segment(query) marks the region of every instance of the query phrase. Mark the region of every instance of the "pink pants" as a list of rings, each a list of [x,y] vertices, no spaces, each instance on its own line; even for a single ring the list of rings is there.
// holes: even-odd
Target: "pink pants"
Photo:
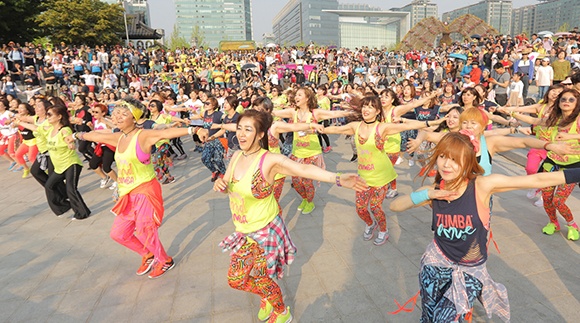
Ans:
[[[24,155],[28,154],[28,159],[32,164],[34,161],[38,153],[38,149],[36,145],[29,146],[24,143],[22,143],[19,147],[16,152],[16,161],[21,165],[25,165]]]
[[[15,153],[15,143],[17,136],[18,135],[13,135],[7,138],[2,138],[5,140],[5,144],[0,145],[0,156],[3,156],[7,152],[10,157],[14,157]]]
[[[112,239],[142,256],[147,255],[150,251],[154,256],[156,262],[164,263],[169,259],[158,235],[158,227],[153,218],[154,213],[154,209],[146,196],[142,194],[130,194],[129,198],[130,200],[129,204],[124,211],[116,216],[110,234]]]
[[[547,151],[543,149],[533,149],[533,148],[528,151],[527,157],[527,161],[525,169],[527,174],[529,175],[538,173],[538,170],[543,161],[547,158]]]

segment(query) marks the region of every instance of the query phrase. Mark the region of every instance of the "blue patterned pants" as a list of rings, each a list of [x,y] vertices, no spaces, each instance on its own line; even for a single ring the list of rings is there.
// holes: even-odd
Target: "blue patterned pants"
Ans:
[[[225,150],[220,140],[216,140],[210,141],[205,144],[202,153],[202,162],[212,173],[216,172],[220,172],[221,174],[225,174],[226,168],[224,161],[224,156]]]

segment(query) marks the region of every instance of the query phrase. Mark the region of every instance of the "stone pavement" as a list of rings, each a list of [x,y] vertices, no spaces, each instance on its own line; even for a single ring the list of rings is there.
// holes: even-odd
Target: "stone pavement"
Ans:
[[[97,176],[85,168],[80,181],[80,191],[94,214],[83,222],[57,218],[48,209],[42,188],[32,179],[22,180],[19,173],[7,173],[5,161],[0,162],[2,191],[0,198],[0,322],[257,322],[259,297],[230,289],[225,278],[230,258],[217,247],[218,243],[233,230],[226,196],[212,191],[209,171],[201,165],[199,154],[191,152],[187,160],[177,162],[172,172],[178,177],[175,183],[163,186],[166,206],[166,217],[159,233],[169,253],[178,264],[163,277],[154,280],[134,275],[141,258],[113,241],[108,236],[113,217],[109,210],[113,206],[108,189],[99,189]],[[385,245],[378,247],[362,240],[363,222],[355,215],[353,191],[322,183],[314,199],[317,207],[311,215],[299,215],[296,209],[300,201],[287,180],[281,203],[284,209],[284,216],[298,250],[296,259],[281,282],[287,304],[291,307],[296,322],[417,322],[420,315],[419,304],[412,313],[387,314],[397,309],[394,300],[403,303],[418,291],[417,275],[421,256],[432,237],[429,209],[420,208],[397,214],[387,211],[387,220],[391,237]],[[541,235],[541,229],[548,221],[544,211],[533,206],[522,191],[496,195],[492,228],[501,253],[490,247],[488,266],[491,277],[507,286],[513,322],[576,322],[580,303],[580,243],[565,240],[566,230],[552,236]],[[325,157],[329,170],[354,171],[356,165],[350,162],[350,147],[343,138],[331,136],[336,149]],[[413,178],[420,168],[413,166],[411,176],[405,162],[399,168],[399,192],[408,193],[422,184]],[[496,155],[494,173],[523,174],[523,168]],[[474,315],[474,322],[488,322],[483,309],[477,302]],[[580,203],[576,191],[568,202],[573,210],[578,210]],[[186,139],[186,147],[191,148],[191,141]],[[388,199],[383,206],[388,210]]]

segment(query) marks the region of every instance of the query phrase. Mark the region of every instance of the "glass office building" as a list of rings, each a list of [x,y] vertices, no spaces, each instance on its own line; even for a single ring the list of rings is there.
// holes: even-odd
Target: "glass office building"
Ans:
[[[176,13],[176,23],[179,35],[190,41],[192,45],[197,45],[193,32],[196,26],[206,42],[210,47],[218,47],[219,42],[223,40],[252,40],[252,27],[251,0],[206,0],[202,1],[194,0],[174,0]]]
[[[290,0],[275,17],[272,22],[273,28],[273,32],[276,38],[276,43],[281,44],[293,45],[300,42],[308,43],[314,42],[320,45],[338,45],[339,41],[338,32],[339,27],[338,20],[338,16],[324,11],[325,10],[334,10],[338,9],[338,0]]]

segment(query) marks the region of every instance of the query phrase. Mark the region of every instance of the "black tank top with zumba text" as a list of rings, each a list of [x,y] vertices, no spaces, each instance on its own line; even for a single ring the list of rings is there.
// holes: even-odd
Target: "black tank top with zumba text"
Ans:
[[[478,214],[475,191],[475,180],[471,180],[462,196],[457,199],[450,202],[443,200],[432,200],[433,215],[432,224],[432,229],[434,232],[434,239],[437,245],[447,258],[456,263],[467,266],[477,266],[483,264],[487,259],[487,235],[488,231],[484,226]]]

